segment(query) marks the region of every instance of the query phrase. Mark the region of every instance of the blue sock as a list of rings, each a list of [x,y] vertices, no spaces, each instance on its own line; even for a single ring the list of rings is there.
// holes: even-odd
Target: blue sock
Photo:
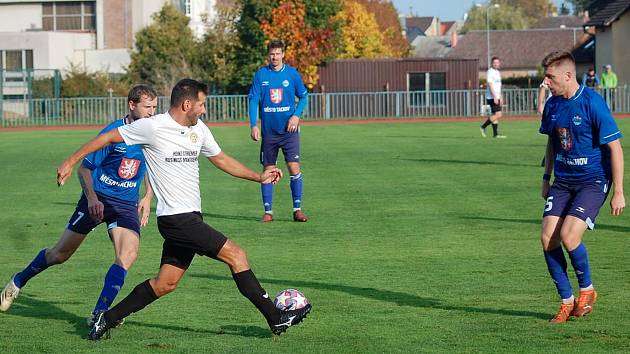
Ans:
[[[41,272],[45,270],[48,266],[45,255],[46,253],[46,249],[42,249],[36,256],[33,260],[25,269],[20,272],[15,274],[13,281],[18,288],[22,288],[29,280]]]
[[[571,286],[567,272],[567,263],[561,246],[552,250],[544,252],[545,259],[548,267],[548,270],[556,286],[558,292],[562,299],[569,299],[573,295]]]
[[[109,269],[105,276],[104,285],[95,307],[93,311],[105,310],[109,309],[109,308],[118,294],[124,283],[125,278],[127,274],[126,270],[120,266],[116,264],[112,264]]]
[[[587,252],[586,248],[582,242],[580,245],[572,251],[568,252],[571,260],[572,265],[576,274],[580,288],[586,288],[592,285],[591,275],[588,258]]]
[[[303,184],[302,179],[302,173],[298,173],[297,175],[290,175],[290,186],[292,193],[293,202],[293,206],[294,210],[301,209],[302,189]]]
[[[265,184],[261,184],[261,189],[263,204],[265,212],[272,212],[273,189],[273,184],[269,183]]]

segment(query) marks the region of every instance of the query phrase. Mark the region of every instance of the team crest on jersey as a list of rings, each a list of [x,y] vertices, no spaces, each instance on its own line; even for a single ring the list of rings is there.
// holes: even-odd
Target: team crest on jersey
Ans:
[[[572,139],[571,134],[569,129],[565,128],[557,128],[558,136],[560,140],[560,143],[562,147],[565,151],[567,151],[571,150],[572,146]]]
[[[118,175],[122,178],[127,180],[135,177],[139,169],[141,161],[136,159],[131,159],[123,158],[120,164],[118,171]]]
[[[283,89],[281,88],[277,88],[273,89],[270,89],[270,98],[272,103],[277,104],[281,102],[282,102],[283,94]]]
[[[190,134],[190,139],[192,143],[197,143],[198,141],[198,135],[194,132]]]
[[[572,120],[574,125],[579,126],[581,124],[582,120],[582,119],[579,115],[575,115]]]
[[[288,80],[284,80],[283,79],[282,84],[284,87],[288,87],[289,86],[289,82]]]

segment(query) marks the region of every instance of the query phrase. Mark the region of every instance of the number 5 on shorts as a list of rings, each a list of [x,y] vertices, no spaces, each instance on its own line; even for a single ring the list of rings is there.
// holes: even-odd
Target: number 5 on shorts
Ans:
[[[553,201],[552,203],[553,197],[554,196],[551,196],[547,198],[545,205],[545,209],[544,211],[546,212],[551,210],[553,206]]]
[[[77,212],[78,216],[74,222],[72,224],[73,226],[76,225],[76,224],[85,214],[82,212],[79,211]]]

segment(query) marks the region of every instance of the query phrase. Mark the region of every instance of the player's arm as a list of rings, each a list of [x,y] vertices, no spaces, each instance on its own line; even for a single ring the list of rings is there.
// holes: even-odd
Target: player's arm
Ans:
[[[624,164],[623,151],[619,139],[617,139],[607,144],[610,151],[612,174],[613,194],[610,203],[612,215],[616,216],[620,215],[625,207],[625,199],[623,191],[623,184]]]
[[[542,115],[543,113],[546,100],[546,88],[545,86],[541,84],[539,90],[538,94],[537,105],[538,113]]]
[[[275,184],[282,178],[282,172],[277,168],[267,169],[262,173],[256,173],[238,161],[223,152],[221,152],[214,156],[209,156],[208,158],[212,164],[216,166],[219,169],[233,176],[261,183],[271,183]]]
[[[546,200],[549,192],[550,186],[550,182],[551,174],[553,171],[553,157],[554,153],[551,135],[548,138],[546,150],[545,155],[545,162],[543,178],[542,185],[542,198]]]
[[[104,207],[103,203],[99,200],[97,196],[93,186],[92,171],[85,166],[81,165],[78,169],[77,173],[79,181],[84,193],[88,203],[88,209],[91,217],[95,220],[99,221],[103,219],[104,215]]]
[[[258,71],[254,76],[248,97],[249,99],[249,107],[250,133],[252,140],[256,141],[260,140],[260,131],[257,125],[258,116],[259,112],[259,106],[261,95],[261,87],[259,83]]]
[[[140,223],[142,227],[147,226],[150,214],[151,201],[153,197],[154,193],[147,174],[145,174],[144,177],[145,194],[143,198],[141,198],[138,204],[138,212],[141,216]]]
[[[105,133],[99,135],[85,144],[69,157],[57,168],[57,182],[59,186],[62,186],[71,174],[74,166],[88,154],[98,150],[110,144],[123,142],[123,139],[117,129],[113,129]]]
[[[300,122],[300,117],[302,116],[303,112],[307,105],[308,101],[308,91],[305,86],[301,78],[297,72],[295,72],[295,76],[293,80],[295,88],[295,94],[298,99],[297,105],[293,115],[290,118],[288,122],[287,129],[288,132],[294,132],[298,131],[298,127]]]

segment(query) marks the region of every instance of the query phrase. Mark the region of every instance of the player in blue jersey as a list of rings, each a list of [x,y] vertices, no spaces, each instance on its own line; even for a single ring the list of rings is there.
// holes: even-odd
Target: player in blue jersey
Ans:
[[[262,138],[260,153],[260,160],[264,170],[276,169],[278,150],[281,148],[290,174],[290,185],[293,202],[293,220],[305,223],[308,219],[301,209],[302,195],[302,174],[300,168],[300,118],[307,104],[308,92],[297,70],[283,62],[284,54],[284,43],[279,40],[272,40],[268,45],[268,53],[269,65],[262,67],[255,73],[249,93],[249,114],[252,140],[258,141]],[[273,187],[271,183],[261,184],[261,189],[264,211],[262,222],[269,222],[273,220],[272,200],[273,196]],[[260,115],[261,131],[257,126],[257,120]],[[296,106],[296,96],[299,100]]]
[[[569,52],[553,52],[546,56],[542,63],[545,70],[545,81],[553,95],[546,103],[539,132],[548,136],[541,196],[546,200],[541,231],[541,240],[548,269],[562,301],[560,308],[551,323],[565,323],[571,316],[580,317],[592,312],[597,295],[592,282],[587,251],[582,241],[585,230],[594,228],[595,219],[606,199],[612,182],[611,214],[615,216],[620,215],[625,207],[625,198],[623,192],[623,176],[624,164],[622,147],[619,140],[622,136],[607,106],[601,96],[589,88],[577,84],[575,60]],[[578,299],[574,298],[567,272],[567,264],[562,245],[568,254],[580,287]],[[550,176],[553,170],[554,182],[550,187]]]
[[[51,266],[63,263],[71,257],[89,233],[98,225],[105,222],[115,250],[116,259],[105,275],[104,285],[93,311],[87,321],[90,326],[97,314],[108,309],[122,286],[128,270],[136,259],[139,246],[140,228],[148,222],[153,191],[145,180],[146,195],[139,201],[140,186],[145,176],[145,159],[140,146],[129,146],[123,143],[107,146],[87,156],[78,170],[78,176],[83,192],[74,212],[69,220],[65,230],[54,247],[41,250],[27,267],[13,276],[0,295],[0,310],[7,311],[21,290],[30,279]],[[99,135],[142,118],[152,116],[155,112],[157,105],[157,94],[151,87],[139,85],[132,88],[128,95],[129,114],[124,118],[116,120],[103,129]],[[142,213],[141,221],[137,213]]]

